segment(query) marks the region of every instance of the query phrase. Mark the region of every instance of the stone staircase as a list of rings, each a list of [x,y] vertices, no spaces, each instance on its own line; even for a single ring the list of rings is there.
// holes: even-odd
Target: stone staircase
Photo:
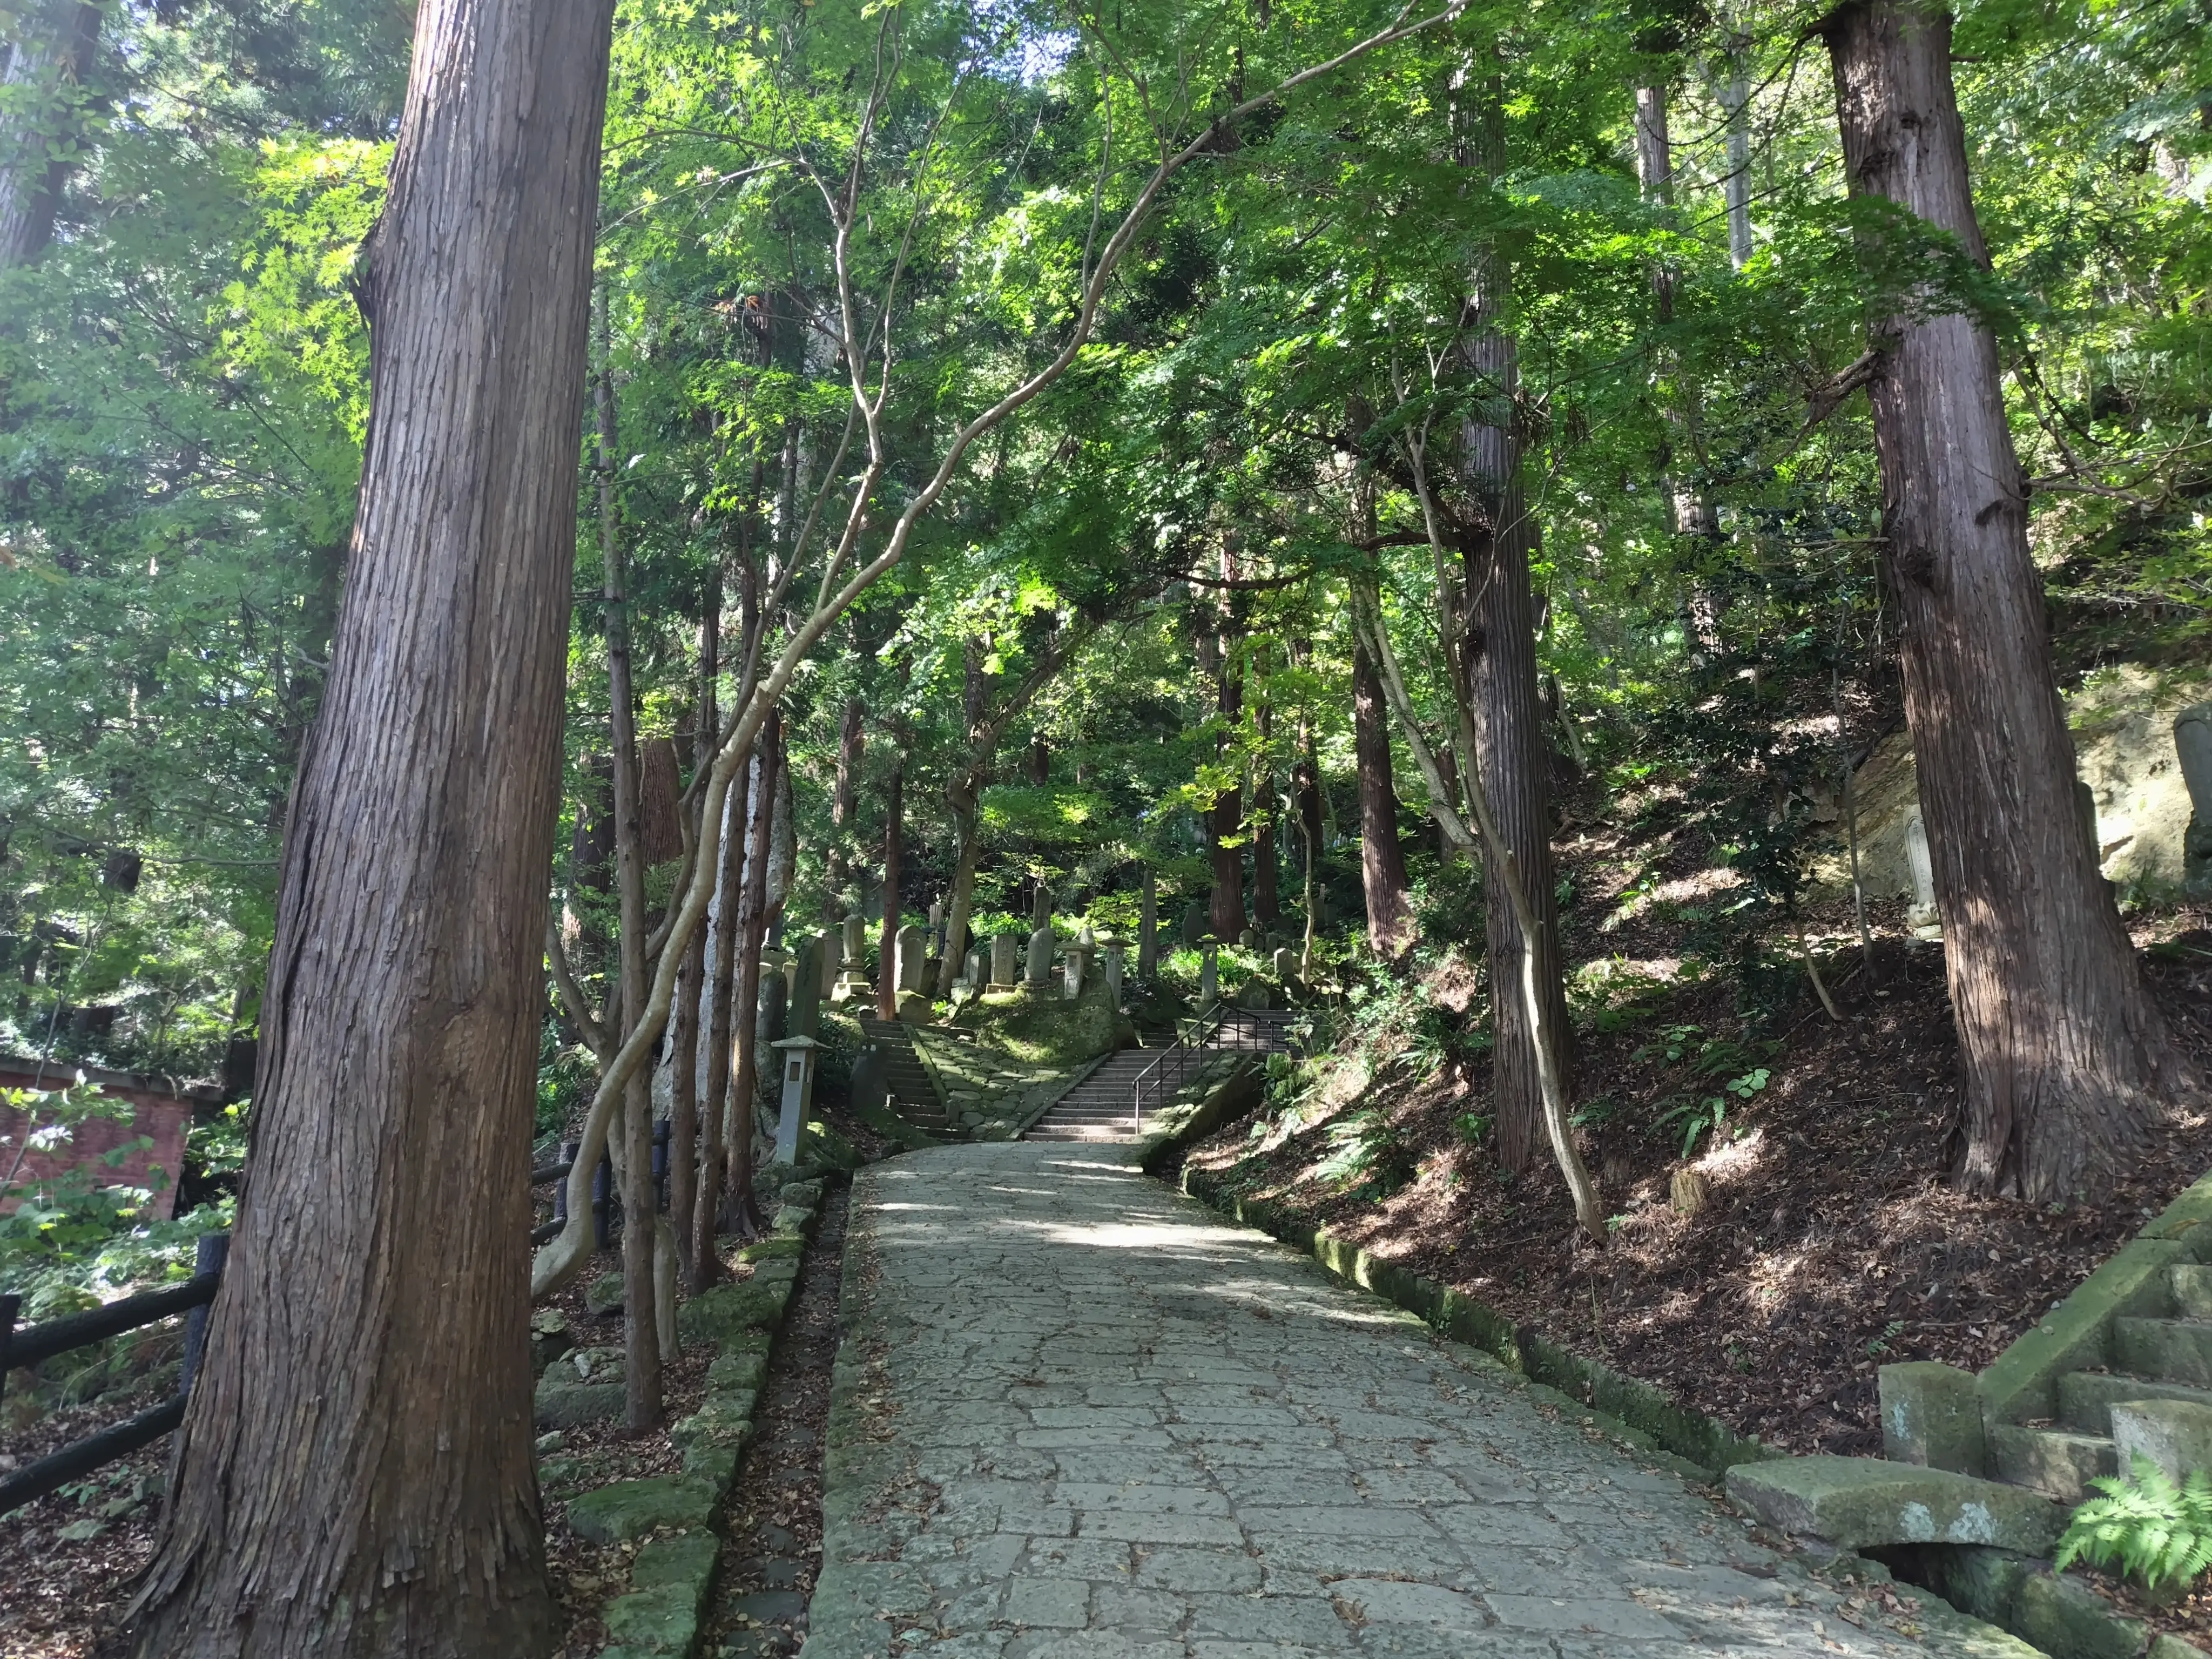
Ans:
[[[1159,1049],[1131,1048],[1114,1053],[1059,1101],[1026,1132],[1024,1139],[1128,1140],[1136,1139],[1139,1131],[1133,1115],[1133,1085],[1160,1056]]]
[[[930,1071],[916,1049],[908,1027],[902,1021],[885,1021],[862,1014],[857,1020],[864,1038],[881,1049],[884,1059],[886,1087],[894,1109],[906,1121],[936,1134],[948,1134],[952,1127],[945,1105]]]
[[[2212,1267],[2184,1261],[2163,1268],[2164,1313],[2140,1311],[2115,1317],[2111,1323],[2110,1369],[2067,1370],[2056,1377],[2057,1423],[1990,1424],[1989,1456],[1996,1479],[2033,1488],[2072,1504],[2090,1495],[2087,1481],[2119,1472],[2112,1418],[2113,1407],[2148,1401],[2180,1401],[2212,1409]]]

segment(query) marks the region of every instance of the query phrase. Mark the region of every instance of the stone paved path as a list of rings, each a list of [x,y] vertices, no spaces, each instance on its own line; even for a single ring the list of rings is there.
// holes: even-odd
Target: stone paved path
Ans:
[[[948,1147],[875,1164],[857,1177],[850,1211],[841,1352],[828,1442],[825,1559],[802,1659],[921,1652],[942,1659],[1279,1659],[1318,1653],[1433,1659],[1653,1659],[1685,1655],[2023,1655],[2032,1650],[1941,1609],[1884,1618],[1759,1547],[1711,1499],[1578,1425],[1555,1420],[1503,1366],[1332,1279],[1314,1262],[1139,1175],[1126,1148],[1024,1144]]]

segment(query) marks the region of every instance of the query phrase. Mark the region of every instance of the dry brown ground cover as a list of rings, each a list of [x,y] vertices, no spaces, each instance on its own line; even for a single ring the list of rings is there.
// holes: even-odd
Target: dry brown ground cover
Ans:
[[[1568,912],[1570,962],[1607,965],[1582,977],[1576,1064],[1584,1146],[1616,1221],[1608,1249],[1578,1241],[1563,1185],[1542,1150],[1530,1171],[1510,1176],[1459,1126],[1488,1109],[1489,1065],[1465,1039],[1481,1022],[1480,975],[1455,954],[1429,962],[1416,994],[1446,1040],[1421,1042],[1407,1018],[1353,1010],[1338,1029],[1343,1066],[1287,1111],[1279,1085],[1268,1107],[1194,1148],[1190,1159],[1382,1256],[1441,1281],[1776,1446],[1799,1452],[1878,1452],[1875,1369],[1887,1361],[1928,1358],[1978,1370],[2212,1163],[2212,1120],[2200,1106],[2157,1127],[2123,1175],[2063,1205],[1967,1197],[1948,1183],[1960,1098],[1940,946],[1909,939],[1899,905],[1879,905],[1872,970],[1861,960],[1847,902],[1812,907],[1808,919],[1842,1018],[1831,1023],[1809,993],[1761,1031],[1740,1017],[1735,978],[1684,967],[1716,881],[1686,854],[1632,859],[1616,840],[1586,835],[1565,858],[1582,896]],[[2178,1036],[2212,1078],[2212,934],[2203,915],[2179,912],[2139,923],[2142,968]],[[1759,1066],[1771,1073],[1763,1091],[1730,1105],[1724,1140],[1701,1139],[1694,1162],[1711,1186],[1709,1207],[1687,1218],[1669,1205],[1669,1176],[1681,1164],[1682,1123],[1654,1127],[1670,1105],[1706,1098]],[[1363,1163],[1345,1155],[1361,1140],[1379,1152]]]

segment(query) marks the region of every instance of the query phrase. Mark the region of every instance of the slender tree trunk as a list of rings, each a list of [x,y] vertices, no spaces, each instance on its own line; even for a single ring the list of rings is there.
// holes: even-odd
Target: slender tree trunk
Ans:
[[[1235,843],[1243,830],[1243,791],[1233,787],[1216,797],[1207,817],[1209,858],[1211,869],[1210,925],[1214,936],[1225,944],[1236,944],[1245,927],[1242,848]],[[1216,704],[1226,726],[1219,744],[1224,754],[1231,749],[1242,713],[1242,678],[1236,666],[1234,638],[1225,634],[1219,639]]]
[[[1711,537],[1717,530],[1716,514],[1700,489],[1678,476],[1684,463],[1701,467],[1700,392],[1685,374],[1679,353],[1664,343],[1656,354],[1662,412],[1669,434],[1656,460],[1660,484],[1670,512],[1670,528],[1678,535]],[[1644,201],[1662,211],[1671,224],[1674,187],[1667,87],[1656,79],[1637,88],[1635,127],[1639,182]],[[1657,322],[1664,328],[1674,321],[1674,273],[1664,258],[1653,262],[1650,276]]]
[[[753,1195],[754,1104],[759,1073],[757,1018],[762,960],[769,910],[769,885],[779,770],[784,763],[779,713],[772,709],[762,727],[757,744],[758,770],[750,803],[738,945],[738,982],[732,1017],[737,1039],[725,1133],[727,1190],[725,1210],[730,1230],[744,1238],[756,1237],[766,1231]]]
[[[612,0],[549,8],[509,0],[426,0],[387,204],[368,252],[373,408],[350,565],[325,696],[293,790],[258,1052],[251,1164],[157,1553],[137,1600],[139,1653],[167,1659],[538,1659],[558,1639],[532,1462],[527,1166],[543,1008],[547,883],[556,817],[592,236]]]
[[[1494,244],[1481,250],[1470,281],[1462,349],[1465,367],[1480,400],[1459,434],[1462,470],[1483,532],[1463,548],[1467,627],[1460,664],[1479,782],[1541,931],[1524,963],[1521,928],[1494,857],[1485,857],[1487,956],[1495,1037],[1493,1069],[1497,1153],[1503,1166],[1517,1172],[1529,1167],[1545,1127],[1540,1071],[1527,1000],[1509,991],[1532,970],[1543,1025],[1558,1036],[1557,1064],[1563,1089],[1571,1071],[1546,796],[1548,759],[1538,691],[1529,568],[1539,542],[1539,526],[1525,503],[1517,407],[1517,349],[1504,322],[1511,265],[1510,250]],[[1493,72],[1461,107],[1472,119],[1466,159],[1492,179],[1506,169],[1501,86]]]
[[[695,1212],[697,1187],[699,1048],[708,928],[698,928],[683,961],[676,996],[672,1036],[673,1089],[669,1164],[670,1220],[678,1243],[680,1267],[687,1280],[692,1277]],[[720,574],[719,568],[709,577],[701,623],[699,700],[694,720],[694,773],[703,773],[711,763],[719,729],[716,691],[720,627]],[[702,820],[693,827],[696,857],[708,859],[717,856],[719,824],[708,826]]]
[[[34,0],[18,14],[0,47],[0,271],[35,261],[52,240],[56,215],[84,125],[84,83],[97,49],[101,15],[100,7],[72,0]]]
[[[1272,769],[1272,708],[1264,693],[1254,708],[1255,731],[1263,756],[1247,822],[1254,847],[1253,924],[1262,931],[1273,931],[1280,919],[1279,870],[1274,811],[1276,793]]]
[[[2042,1201],[2076,1194],[2093,1174],[2118,1167],[2148,1122],[2197,1086],[2147,994],[2075,801],[2075,758],[2054,684],[2041,586],[2027,541],[2026,491],[2002,409],[1996,342],[1971,316],[1953,313],[1881,324],[1871,392],[1884,501],[1883,571],[1899,610],[1905,710],[1914,744],[1966,1084],[1964,1187]],[[1950,71],[1948,15],[1890,0],[1865,0],[1835,10],[1826,21],[1850,190],[1897,202],[1984,259]]]
[[[690,1284],[695,1293],[708,1287],[719,1274],[720,1262],[714,1243],[720,1213],[725,1160],[725,1132],[731,1077],[739,915],[756,760],[739,766],[725,801],[712,924],[711,972],[707,1002],[707,1079],[702,1103],[702,1138],[698,1155],[700,1186],[694,1202]]]
[[[958,977],[968,945],[968,930],[972,913],[975,882],[980,860],[979,775],[972,770],[957,776],[947,787],[947,800],[958,848],[947,914],[945,943],[936,994],[948,998]]]
[[[1536,532],[1516,476],[1492,497],[1503,529],[1492,540],[1486,575],[1469,559],[1469,589],[1477,594],[1465,650],[1468,697],[1480,780],[1542,931],[1532,955],[1546,1024],[1558,1037],[1562,1079],[1571,1074],[1547,794],[1547,755],[1537,695],[1534,622],[1528,573]],[[1520,1172],[1535,1158],[1543,1127],[1538,1059],[1523,1003],[1508,993],[1522,972],[1521,929],[1492,860],[1485,860],[1488,957],[1495,1037],[1493,1067],[1497,1152],[1502,1166]]]
[[[896,939],[901,916],[899,889],[902,878],[902,802],[903,761],[893,767],[886,788],[886,814],[884,843],[884,884],[877,996],[878,1018],[888,1020],[896,1018]]]
[[[833,834],[825,871],[825,920],[834,927],[843,921],[846,911],[845,885],[848,878],[847,848],[854,816],[855,793],[864,756],[864,703],[858,696],[848,697],[842,714],[832,807]]]
[[[1750,211],[1750,150],[1748,111],[1747,65],[1750,41],[1736,18],[1723,13],[1723,26],[1729,31],[1719,100],[1726,119],[1724,196],[1731,265],[1740,270],[1753,252]]]
[[[1363,644],[1354,647],[1352,678],[1355,746],[1359,784],[1362,844],[1362,871],[1370,947],[1379,955],[1394,960],[1412,943],[1415,930],[1408,897],[1408,875],[1397,829],[1398,801],[1395,790],[1384,694],[1377,669]]]
[[[611,1032],[616,1048],[626,1038],[645,1006],[647,983],[643,833],[623,555],[614,485],[617,446],[606,295],[603,284],[594,295],[599,363],[593,382],[597,421],[596,474],[604,585],[612,749],[619,929],[618,949],[621,1017]],[[641,1067],[626,1085],[621,1152],[627,1425],[635,1433],[659,1427],[663,1419],[659,1352],[654,1316],[655,1189],[652,1176],[653,1119],[650,1071]]]
[[[1302,702],[1298,715],[1292,777],[1292,789],[1303,850],[1303,906],[1305,918],[1300,972],[1309,976],[1314,972],[1319,934],[1320,862],[1324,835],[1324,808],[1318,763],[1316,738],[1310,713]],[[1292,663],[1303,668],[1310,659],[1310,646],[1305,640],[1293,640],[1290,647]]]

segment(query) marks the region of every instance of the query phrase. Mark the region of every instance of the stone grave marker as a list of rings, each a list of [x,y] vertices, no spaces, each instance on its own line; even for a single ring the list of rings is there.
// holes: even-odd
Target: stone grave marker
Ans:
[[[1915,897],[1908,908],[1907,924],[1918,933],[1939,927],[1932,869],[1932,859],[1922,815],[1916,808],[1906,825],[1906,844]]]

